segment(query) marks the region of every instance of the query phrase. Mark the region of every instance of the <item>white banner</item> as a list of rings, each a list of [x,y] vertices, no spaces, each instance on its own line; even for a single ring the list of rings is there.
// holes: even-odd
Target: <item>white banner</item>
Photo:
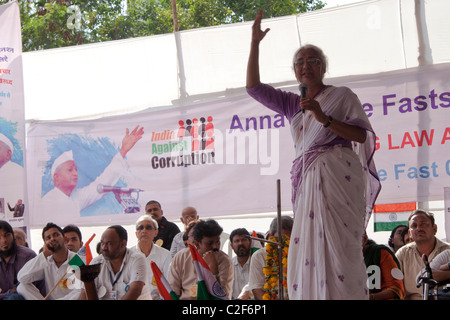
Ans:
[[[92,225],[133,222],[143,213],[147,200],[158,200],[167,219],[179,219],[183,206],[195,206],[202,217],[276,211],[276,180],[281,178],[282,210],[291,210],[290,171],[294,153],[288,123],[285,118],[265,108],[245,94],[238,97],[183,107],[155,109],[135,114],[87,121],[46,122],[31,124],[28,134],[29,165],[28,169],[30,201],[32,205],[32,226],[41,226],[49,221],[64,224]],[[450,130],[448,125],[450,101],[449,78],[450,64],[433,66],[361,77],[350,77],[328,80],[329,84],[349,86],[358,94],[377,134],[379,146],[374,158],[383,186],[377,203],[393,203],[442,199],[442,186],[448,184],[450,173]],[[128,127],[131,132],[137,125],[144,128],[143,137],[128,151],[124,162],[119,152]],[[66,175],[66,182],[62,181],[63,172],[55,176],[55,166],[72,158],[78,173],[77,177]],[[284,89],[297,92],[297,85]],[[66,187],[54,187],[64,182]],[[57,159],[64,153],[64,160]]]
[[[449,242],[450,242],[450,187],[445,187],[444,190],[444,207],[445,221],[446,241]]]
[[[349,86],[357,93],[367,113],[377,135],[378,148],[375,154],[375,160],[382,187],[377,203],[423,202],[437,200],[442,200],[442,188],[449,185],[450,177],[450,80],[448,76],[450,69],[450,63],[404,70],[366,77],[355,82],[350,82]]]
[[[29,206],[26,195],[26,179],[24,166],[25,162],[25,127],[24,104],[22,59],[22,47],[19,5],[16,1],[0,6],[0,115],[0,219],[6,220],[14,227],[22,227],[26,233],[27,216],[29,212]]]
[[[178,219],[184,206],[195,206],[202,217],[276,210],[276,179],[282,179],[283,196],[290,199],[290,184],[289,167],[293,157],[293,147],[288,143],[283,143],[284,150],[280,150],[280,140],[290,141],[287,121],[280,115],[274,114],[245,95],[237,98],[181,108],[170,108],[145,112],[126,116],[105,118],[93,121],[31,124],[28,134],[30,197],[33,202],[33,226],[40,226],[51,220],[56,223],[75,223],[79,225],[87,225],[133,222],[144,212],[146,202],[153,200],[159,201],[167,219]],[[52,167],[59,156],[68,150],[72,151],[78,174],[75,192],[89,187],[88,195],[80,196],[56,191]],[[144,135],[126,155],[126,163],[121,162],[120,150],[127,127],[131,132],[137,125],[144,128]],[[82,214],[68,214],[76,205]],[[290,204],[287,199],[283,209],[290,210]],[[119,186],[124,189],[111,190],[108,186]],[[280,162],[285,163],[280,171]],[[137,198],[137,204],[132,203]]]

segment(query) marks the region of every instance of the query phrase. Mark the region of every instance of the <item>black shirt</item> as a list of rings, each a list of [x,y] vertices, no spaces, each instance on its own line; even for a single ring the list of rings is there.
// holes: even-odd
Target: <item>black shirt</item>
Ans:
[[[180,232],[180,230],[178,226],[174,223],[170,222],[163,216],[159,222],[158,223],[159,228],[158,229],[158,235],[154,238],[154,242],[155,242],[159,239],[163,240],[163,243],[161,247],[166,248],[164,249],[170,250],[173,239],[176,234]]]

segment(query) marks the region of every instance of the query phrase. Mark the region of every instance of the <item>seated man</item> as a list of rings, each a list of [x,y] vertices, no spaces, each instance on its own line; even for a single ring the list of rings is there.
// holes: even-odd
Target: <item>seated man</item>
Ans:
[[[178,227],[175,223],[168,221],[163,215],[164,213],[159,202],[154,200],[150,200],[145,206],[146,214],[151,216],[155,220],[157,221],[159,227],[158,231],[158,235],[154,239],[155,243],[160,243],[160,246],[170,251],[171,246],[174,238],[180,231]]]
[[[433,214],[419,209],[420,210],[413,211],[408,220],[409,232],[411,237],[414,242],[408,244],[402,247],[396,252],[396,256],[400,264],[404,277],[403,281],[406,295],[405,300],[419,300],[423,299],[423,287],[417,287],[417,276],[423,266],[422,257],[425,254],[430,262],[440,253],[450,248],[449,244],[440,240],[435,236],[437,232],[437,226],[435,222]]]
[[[227,254],[220,250],[220,236],[223,230],[215,220],[209,220],[196,223],[193,229],[193,233],[194,245],[209,267],[212,273],[216,278],[230,299],[231,299],[234,267],[231,259]],[[197,297],[197,277],[190,250],[191,249],[187,248],[179,252],[173,257],[168,280],[172,288],[181,300],[195,300]]]
[[[27,242],[27,236],[25,232],[22,227],[17,227],[13,229],[14,231],[14,235],[15,243],[18,245],[23,246],[29,248],[29,246]]]
[[[70,251],[74,252],[78,252],[83,246],[82,235],[80,230],[76,225],[70,224],[63,228],[66,246]]]
[[[170,250],[172,257],[178,252],[186,248],[183,238],[186,230],[186,228],[191,221],[197,220],[200,218],[199,217],[195,208],[191,207],[187,207],[182,210],[181,218],[180,219],[184,226],[185,226],[185,230],[178,233],[177,233],[173,239]]]
[[[72,280],[77,280],[72,274],[68,274],[69,262],[75,254],[66,248],[63,230],[57,224],[49,223],[43,228],[42,237],[44,241],[43,251],[25,264],[18,274],[18,280],[20,283],[17,290],[27,300],[41,300],[45,299],[52,300],[63,300],[78,299],[80,295],[82,282],[79,282],[69,286],[67,280],[72,275]],[[44,280],[47,296],[44,297],[38,289],[32,282]]]
[[[252,291],[255,300],[263,300],[263,296],[265,293],[264,285],[265,287],[265,276],[263,270],[266,264],[266,254],[267,252],[265,248],[258,250],[251,256],[249,275],[248,289]],[[281,234],[290,237],[292,231],[293,223],[293,218],[289,216],[281,216]],[[278,223],[277,218],[274,218],[271,223],[269,231],[269,238],[274,237],[278,237],[277,227]]]
[[[100,272],[98,276],[93,281],[85,282],[85,291],[81,294],[81,299],[98,300],[133,300],[150,299],[149,288],[145,285],[147,282],[146,262],[144,256],[134,251],[127,249],[127,232],[121,225],[112,225],[102,234],[101,241],[101,251],[102,255],[97,256],[91,261],[90,265],[101,263]]]
[[[17,276],[19,270],[30,260],[34,258],[36,254],[33,250],[17,244],[12,226],[7,221],[0,220],[0,300],[7,299],[13,299],[15,300],[24,299],[18,294],[16,289],[18,285]],[[41,282],[40,288],[44,293],[43,286],[43,282]]]
[[[249,238],[250,234],[245,228],[239,228],[232,231],[229,238],[231,247],[236,255],[232,259],[234,267],[233,293],[232,295],[233,299],[248,299],[248,293],[244,289],[248,283],[251,253],[251,248],[252,240]]]
[[[153,300],[157,300],[161,299],[158,289],[154,280],[153,272],[150,266],[151,262],[155,262],[158,267],[161,271],[165,278],[168,278],[170,266],[172,259],[170,252],[166,249],[154,244],[153,241],[154,237],[158,234],[158,223],[148,215],[144,215],[139,218],[136,223],[136,235],[138,242],[136,246],[130,249],[141,254],[145,257],[147,269],[147,277],[150,293]]]

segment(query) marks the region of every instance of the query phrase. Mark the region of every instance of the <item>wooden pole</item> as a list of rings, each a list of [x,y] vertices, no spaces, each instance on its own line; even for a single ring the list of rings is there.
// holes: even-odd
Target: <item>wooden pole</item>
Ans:
[[[59,284],[64,278],[70,269],[68,268],[70,268],[69,266],[63,275],[56,283],[52,289],[48,293],[44,298],[44,301],[45,299],[46,301],[49,296],[56,288]]]
[[[173,19],[174,29],[173,27],[174,32],[178,32],[179,31],[178,24],[177,12],[176,5],[176,0],[171,0],[172,10],[173,15]]]

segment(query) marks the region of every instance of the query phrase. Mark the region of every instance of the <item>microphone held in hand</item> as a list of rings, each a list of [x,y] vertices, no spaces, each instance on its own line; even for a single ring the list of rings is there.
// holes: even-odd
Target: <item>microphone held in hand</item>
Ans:
[[[428,274],[429,278],[432,279],[432,271],[429,263],[428,258],[426,254],[423,254],[422,258],[425,265],[425,269]]]
[[[306,98],[307,91],[308,87],[306,83],[300,83],[299,88],[300,94],[302,98]],[[302,112],[306,112],[305,111],[302,107]]]
[[[100,193],[105,193],[109,192],[118,193],[126,193],[137,192],[144,191],[138,188],[125,188],[113,186],[108,186],[100,184],[97,187],[97,192]]]

